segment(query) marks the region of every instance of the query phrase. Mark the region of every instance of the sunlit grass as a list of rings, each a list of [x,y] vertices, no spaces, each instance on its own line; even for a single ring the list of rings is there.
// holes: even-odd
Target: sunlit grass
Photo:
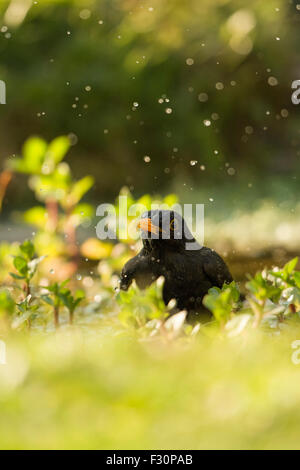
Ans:
[[[208,336],[200,331],[194,339],[170,341],[163,337],[142,341],[133,338],[128,332],[120,336],[95,333],[91,335],[77,329],[46,337],[16,338],[12,336],[7,341],[7,366],[0,366],[1,385],[0,390],[1,411],[0,434],[1,448],[107,448],[116,449],[137,448],[177,449],[226,448],[299,448],[299,421],[300,415],[299,366],[293,365],[291,342],[300,337],[299,324],[289,325],[281,335],[268,335],[251,331],[233,340],[214,334]]]

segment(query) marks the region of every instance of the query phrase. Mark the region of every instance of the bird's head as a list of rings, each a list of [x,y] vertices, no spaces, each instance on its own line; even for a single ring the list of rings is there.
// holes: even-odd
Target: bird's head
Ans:
[[[153,210],[143,213],[139,221],[137,227],[141,230],[143,243],[145,247],[150,248],[161,246],[168,247],[174,249],[184,249],[187,242],[193,242],[194,238],[182,216],[173,210]]]

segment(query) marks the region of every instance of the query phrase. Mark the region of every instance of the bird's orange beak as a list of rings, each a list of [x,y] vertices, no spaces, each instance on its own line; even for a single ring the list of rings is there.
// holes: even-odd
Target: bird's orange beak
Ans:
[[[161,229],[153,224],[150,218],[143,218],[138,222],[137,227],[138,228],[144,231],[144,232],[156,234],[157,235],[161,230]]]

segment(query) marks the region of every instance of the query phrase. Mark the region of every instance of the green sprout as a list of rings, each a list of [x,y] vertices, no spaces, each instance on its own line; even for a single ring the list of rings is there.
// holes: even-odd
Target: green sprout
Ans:
[[[33,319],[37,316],[37,311],[39,307],[39,305],[35,304],[34,306],[32,303],[32,297],[33,296],[29,295],[21,302],[16,304],[17,310],[19,311],[19,315],[15,321],[14,322],[13,327],[15,328],[20,326],[21,324],[26,323],[29,329],[31,328],[31,324]]]
[[[56,282],[46,288],[49,292],[50,295],[42,295],[42,299],[47,303],[53,307],[54,321],[55,327],[58,328],[59,326],[59,319],[60,307],[63,305],[68,309],[69,313],[69,323],[72,324],[73,322],[74,312],[76,308],[79,304],[85,297],[83,291],[77,291],[74,297],[69,289],[64,286],[70,281],[68,279],[60,284]]]
[[[78,290],[75,294],[75,296],[72,295],[70,290],[68,289],[62,289],[59,295],[61,300],[63,304],[67,309],[69,313],[69,323],[72,324],[73,322],[74,312],[77,307],[82,300],[84,300],[85,296],[84,292],[82,290]]]
[[[33,243],[29,240],[25,240],[20,246],[20,250],[21,254],[14,257],[13,264],[18,273],[9,273],[13,278],[17,280],[25,280],[24,288],[25,296],[28,297],[31,293],[31,289],[30,284],[31,280],[36,272],[38,265],[45,257],[35,257],[35,251]]]
[[[264,310],[267,300],[275,301],[278,302],[282,290],[269,280],[260,272],[256,273],[254,277],[249,276],[249,280],[246,284],[246,288],[250,291],[251,295],[246,297],[254,314],[255,318],[253,326],[255,329],[259,326],[264,315]]]

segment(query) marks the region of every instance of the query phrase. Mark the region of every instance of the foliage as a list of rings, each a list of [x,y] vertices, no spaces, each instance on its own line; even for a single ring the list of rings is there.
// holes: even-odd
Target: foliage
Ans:
[[[206,307],[212,312],[217,321],[224,325],[225,322],[236,313],[244,313],[248,316],[240,318],[243,322],[247,317],[244,327],[248,323],[249,317],[249,311],[253,316],[253,327],[258,327],[263,319],[266,319],[270,325],[278,324],[298,312],[300,307],[300,292],[299,275],[300,271],[295,270],[299,258],[295,258],[290,261],[281,269],[278,268],[256,273],[254,277],[249,276],[249,280],[245,286],[248,292],[244,303],[239,306],[238,312],[236,312],[236,309],[239,296],[239,292],[234,282],[229,285],[224,284],[222,289],[215,288],[210,289],[203,302]],[[236,327],[236,321],[230,324]]]
[[[117,301],[119,305],[120,311],[118,316],[122,324],[126,326],[140,327],[144,327],[149,321],[157,319],[162,319],[167,316],[162,298],[163,277],[154,283],[145,291],[140,291],[134,283],[127,292],[121,291],[117,294]],[[159,324],[153,321],[152,325],[155,327]]]
[[[36,319],[38,315],[37,310],[39,309],[39,305],[37,303],[33,304],[31,294],[29,294],[24,300],[19,303],[16,304],[17,309],[19,313],[18,317],[13,321],[12,327],[16,329],[17,327],[18,329],[25,323],[26,323],[29,329],[31,326],[31,322],[35,320]]]
[[[53,307],[55,328],[59,327],[59,310],[62,304],[68,309],[69,315],[69,323],[72,324],[73,322],[73,317],[75,309],[84,298],[85,296],[83,290],[78,290],[73,298],[70,290],[65,287],[69,280],[66,280],[60,284],[56,282],[46,288],[51,296],[45,294],[41,297],[45,302]]]
[[[39,137],[31,137],[24,144],[22,158],[16,158],[7,162],[11,171],[29,174],[28,185],[34,191],[36,199],[44,204],[43,206],[35,206],[26,211],[22,217],[25,222],[37,227],[38,231],[34,238],[36,249],[39,255],[50,255],[54,257],[63,257],[73,259],[73,269],[76,269],[79,253],[76,237],[76,228],[83,223],[90,222],[94,210],[90,204],[80,202],[83,197],[91,188],[94,182],[93,177],[86,176],[77,181],[73,180],[69,164],[63,161],[70,146],[70,139],[65,136],[59,136],[49,143]],[[21,260],[17,258],[15,267],[22,270]]]
[[[11,277],[17,280],[25,280],[25,290],[26,296],[30,296],[30,283],[36,271],[39,264],[45,257],[40,257],[38,258],[34,257],[35,249],[33,243],[29,240],[25,240],[20,246],[21,255],[15,256],[13,263],[17,273],[10,273]]]
[[[236,308],[239,297],[239,291],[234,281],[229,284],[224,284],[222,288],[214,287],[210,289],[204,300],[204,304],[208,309],[212,311],[217,321],[221,323],[226,322],[229,318],[234,308]]]

